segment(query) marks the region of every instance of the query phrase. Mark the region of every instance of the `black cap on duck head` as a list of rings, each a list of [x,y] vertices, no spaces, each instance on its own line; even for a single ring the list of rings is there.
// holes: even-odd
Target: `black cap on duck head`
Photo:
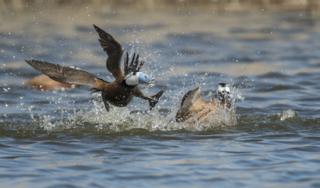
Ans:
[[[219,83],[218,86],[216,93],[217,91],[217,98],[221,101],[226,100],[230,100],[231,98],[230,96],[231,90],[229,85],[225,83]]]

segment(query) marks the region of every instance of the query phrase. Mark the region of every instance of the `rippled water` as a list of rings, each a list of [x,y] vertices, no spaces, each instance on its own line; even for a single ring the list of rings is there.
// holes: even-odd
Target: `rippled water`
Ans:
[[[299,12],[289,13],[265,12],[239,13],[216,13],[204,11],[178,9],[174,11],[161,12],[125,11],[113,12],[108,10],[86,7],[78,9],[64,8],[54,12],[49,10],[3,16],[0,28],[0,107],[0,187],[200,187],[234,187],[238,186],[255,187],[320,187],[320,115],[320,84],[320,30],[319,17],[309,17]],[[154,112],[144,113],[148,108],[147,102],[137,99],[127,108],[115,108],[107,114],[98,95],[92,94],[84,87],[71,90],[42,92],[24,86],[23,82],[39,73],[25,64],[24,59],[36,58],[66,65],[75,65],[111,81],[111,75],[103,68],[106,56],[98,44],[97,36],[92,27],[93,22],[111,33],[129,50],[139,52],[146,62],[144,70],[157,78],[156,86],[146,90],[151,94],[163,88],[167,91]],[[172,122],[183,94],[190,89],[199,85],[207,98],[219,82],[230,82],[245,99],[237,103],[237,122],[236,126],[215,125],[208,129],[188,129],[186,125]]]

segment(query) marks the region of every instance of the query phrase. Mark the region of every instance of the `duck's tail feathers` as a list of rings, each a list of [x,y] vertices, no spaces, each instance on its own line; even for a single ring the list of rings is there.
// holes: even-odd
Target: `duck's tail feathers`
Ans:
[[[160,91],[156,94],[150,97],[149,101],[149,105],[151,111],[152,110],[158,102],[161,96],[163,95],[164,91],[165,90],[162,90]]]
[[[48,76],[52,79],[59,82],[77,85],[83,85],[88,86],[92,88],[94,88],[94,90],[102,90],[105,85],[109,83],[85,71],[74,68],[62,66],[61,65],[49,63],[44,61],[34,60],[25,60],[28,64],[37,70]]]

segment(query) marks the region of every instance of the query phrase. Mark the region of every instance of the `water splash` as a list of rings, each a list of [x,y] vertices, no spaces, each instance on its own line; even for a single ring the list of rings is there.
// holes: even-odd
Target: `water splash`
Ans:
[[[291,119],[297,116],[297,114],[294,110],[290,109],[289,109],[287,110],[286,110],[278,114],[278,117],[279,115],[281,121],[284,121],[288,119]]]
[[[235,99],[233,102],[232,108],[228,110],[222,108],[213,113],[209,114],[210,118],[210,122],[192,121],[194,122],[179,123],[175,122],[175,115],[178,109],[178,106],[173,106],[171,110],[163,109],[158,107],[158,108],[152,111],[132,111],[128,108],[112,107],[109,112],[105,111],[101,97],[94,96],[93,103],[93,108],[86,110],[83,109],[79,110],[75,109],[72,111],[65,110],[61,106],[60,113],[60,117],[52,115],[45,114],[38,116],[32,111],[32,107],[28,108],[32,121],[39,126],[39,128],[49,132],[54,132],[64,130],[70,130],[75,131],[88,130],[98,133],[106,133],[110,134],[114,133],[118,133],[140,129],[150,132],[161,131],[175,131],[179,130],[196,131],[202,131],[218,127],[231,126],[236,125],[236,116]],[[59,104],[64,100],[54,100]]]

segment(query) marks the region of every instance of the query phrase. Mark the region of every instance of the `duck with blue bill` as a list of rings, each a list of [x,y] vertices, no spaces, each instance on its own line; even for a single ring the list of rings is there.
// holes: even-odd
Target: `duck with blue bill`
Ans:
[[[108,112],[111,104],[115,106],[122,107],[127,106],[131,101],[133,97],[138,97],[147,100],[151,109],[155,106],[164,92],[163,90],[152,96],[145,96],[138,86],[151,84],[153,80],[149,75],[140,71],[144,63],[145,62],[139,60],[139,55],[135,53],[129,59],[129,54],[124,52],[121,45],[111,35],[95,25],[93,25],[99,36],[99,41],[101,46],[108,56],[106,63],[107,68],[115,78],[115,80],[111,82],[102,79],[86,71],[74,68],[59,65],[37,60],[26,60],[27,63],[37,70],[41,72],[57,82],[74,85],[82,85],[90,87],[93,92],[100,92],[106,109]],[[121,68],[121,62],[124,54],[124,69]]]

